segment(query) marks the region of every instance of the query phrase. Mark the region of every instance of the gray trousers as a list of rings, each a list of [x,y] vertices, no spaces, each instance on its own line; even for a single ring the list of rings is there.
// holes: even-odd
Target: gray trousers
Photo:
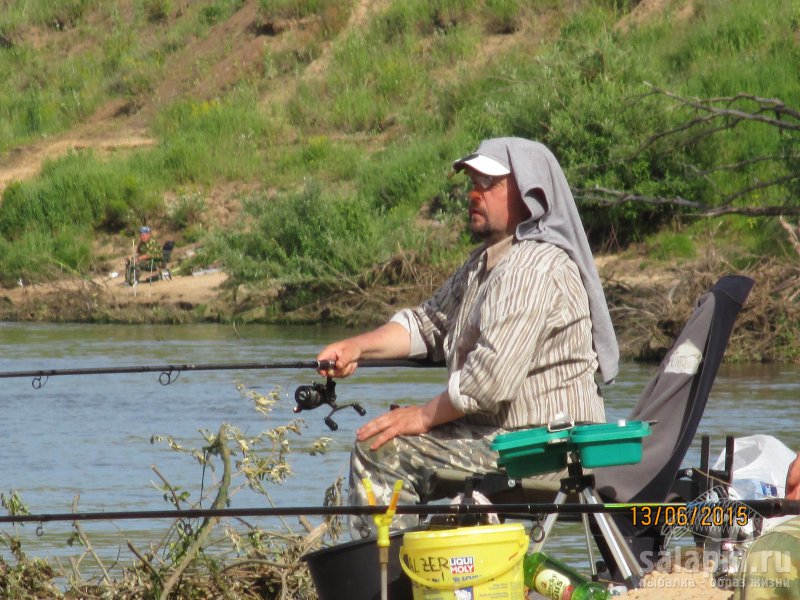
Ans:
[[[362,481],[366,478],[370,480],[377,504],[384,505],[389,504],[396,480],[401,480],[403,485],[399,498],[399,504],[418,504],[421,498],[430,498],[434,492],[434,474],[437,469],[444,468],[459,470],[474,474],[481,474],[498,470],[497,463],[498,454],[490,449],[494,436],[508,431],[497,427],[470,425],[457,421],[438,426],[428,433],[416,436],[399,436],[389,441],[375,451],[369,449],[372,439],[356,443],[351,454],[349,484],[349,501],[351,505],[368,505],[368,498]],[[351,536],[355,539],[371,537],[377,532],[372,516],[350,516],[349,523]],[[420,518],[416,515],[396,515],[392,522],[391,530],[404,529],[418,525]],[[557,478],[559,474],[546,474],[544,478]]]

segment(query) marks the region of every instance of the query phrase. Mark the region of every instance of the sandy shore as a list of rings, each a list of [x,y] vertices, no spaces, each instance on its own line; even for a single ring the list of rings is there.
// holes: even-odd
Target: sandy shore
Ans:
[[[715,587],[710,573],[706,571],[686,569],[676,565],[670,573],[654,571],[643,578],[641,587],[619,596],[620,600],[626,599],[633,600],[681,600],[685,599],[698,600],[731,600],[734,592]]]

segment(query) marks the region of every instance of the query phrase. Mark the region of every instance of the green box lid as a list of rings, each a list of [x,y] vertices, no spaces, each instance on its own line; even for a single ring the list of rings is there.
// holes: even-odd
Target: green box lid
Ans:
[[[530,476],[542,473],[559,471],[565,467],[567,462],[567,453],[574,448],[569,443],[569,430],[549,431],[547,427],[539,427],[534,429],[522,430],[498,435],[492,443],[492,449],[499,453],[498,466],[503,467],[509,476],[517,478]]]
[[[581,445],[602,442],[609,442],[626,440],[645,437],[651,433],[651,428],[649,423],[641,421],[626,421],[622,420],[615,423],[609,423],[593,424],[578,426],[572,429],[570,437],[571,442],[580,447]]]
[[[536,451],[540,452],[545,450],[546,446],[558,443],[562,443],[568,439],[570,434],[570,430],[549,431],[547,426],[516,431],[496,436],[491,446],[492,450],[499,452],[500,454],[530,451]]]

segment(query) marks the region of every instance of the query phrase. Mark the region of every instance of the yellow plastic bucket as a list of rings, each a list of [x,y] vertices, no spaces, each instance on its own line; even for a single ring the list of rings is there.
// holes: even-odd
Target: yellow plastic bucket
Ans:
[[[444,530],[410,532],[405,534],[400,552],[400,565],[411,580],[414,600],[493,600],[518,599],[524,597],[524,585],[522,561],[529,542],[522,523],[466,527]]]

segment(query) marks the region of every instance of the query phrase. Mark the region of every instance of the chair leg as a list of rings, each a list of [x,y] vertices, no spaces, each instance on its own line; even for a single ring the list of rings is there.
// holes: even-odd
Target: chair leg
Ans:
[[[581,516],[584,531],[587,553],[588,556],[593,580],[596,580],[598,573],[597,562],[596,562],[594,550],[592,544],[592,540],[593,538],[590,525],[590,518],[588,514],[584,513]]]
[[[134,286],[138,281],[138,271],[136,263],[130,263],[126,265],[126,277],[125,282],[130,286]]]
[[[605,516],[607,520],[613,522],[626,546],[630,551],[640,569],[649,563],[650,567],[658,561],[663,548],[663,538],[658,531],[654,529],[643,531],[633,526],[629,518],[620,514],[610,514]],[[608,541],[599,528],[597,520],[591,522],[594,538],[613,580],[620,583],[625,583],[624,574],[613,555]]]
[[[595,513],[590,516],[584,513],[583,517],[588,553],[591,564],[592,574],[596,574],[596,566],[594,562],[594,555],[591,545],[592,534],[589,524],[590,518],[594,520],[594,524],[599,530],[599,539],[595,537],[598,544],[602,542],[620,574],[622,582],[630,589],[638,588],[643,574],[638,561],[633,552],[614,521],[607,515],[603,513]],[[558,517],[558,513],[551,513],[546,516],[542,528],[542,534],[540,540],[533,540],[530,547],[530,552],[537,552],[542,549]],[[581,503],[594,504],[600,504],[599,500],[590,488],[582,488],[580,495]],[[566,498],[566,493],[561,489],[554,500],[556,504],[563,503]]]
[[[627,587],[630,589],[638,587],[643,574],[638,561],[616,524],[607,514],[597,513],[593,515],[602,535]],[[586,488],[582,491],[582,500],[588,504],[600,504],[599,500],[590,489]]]

